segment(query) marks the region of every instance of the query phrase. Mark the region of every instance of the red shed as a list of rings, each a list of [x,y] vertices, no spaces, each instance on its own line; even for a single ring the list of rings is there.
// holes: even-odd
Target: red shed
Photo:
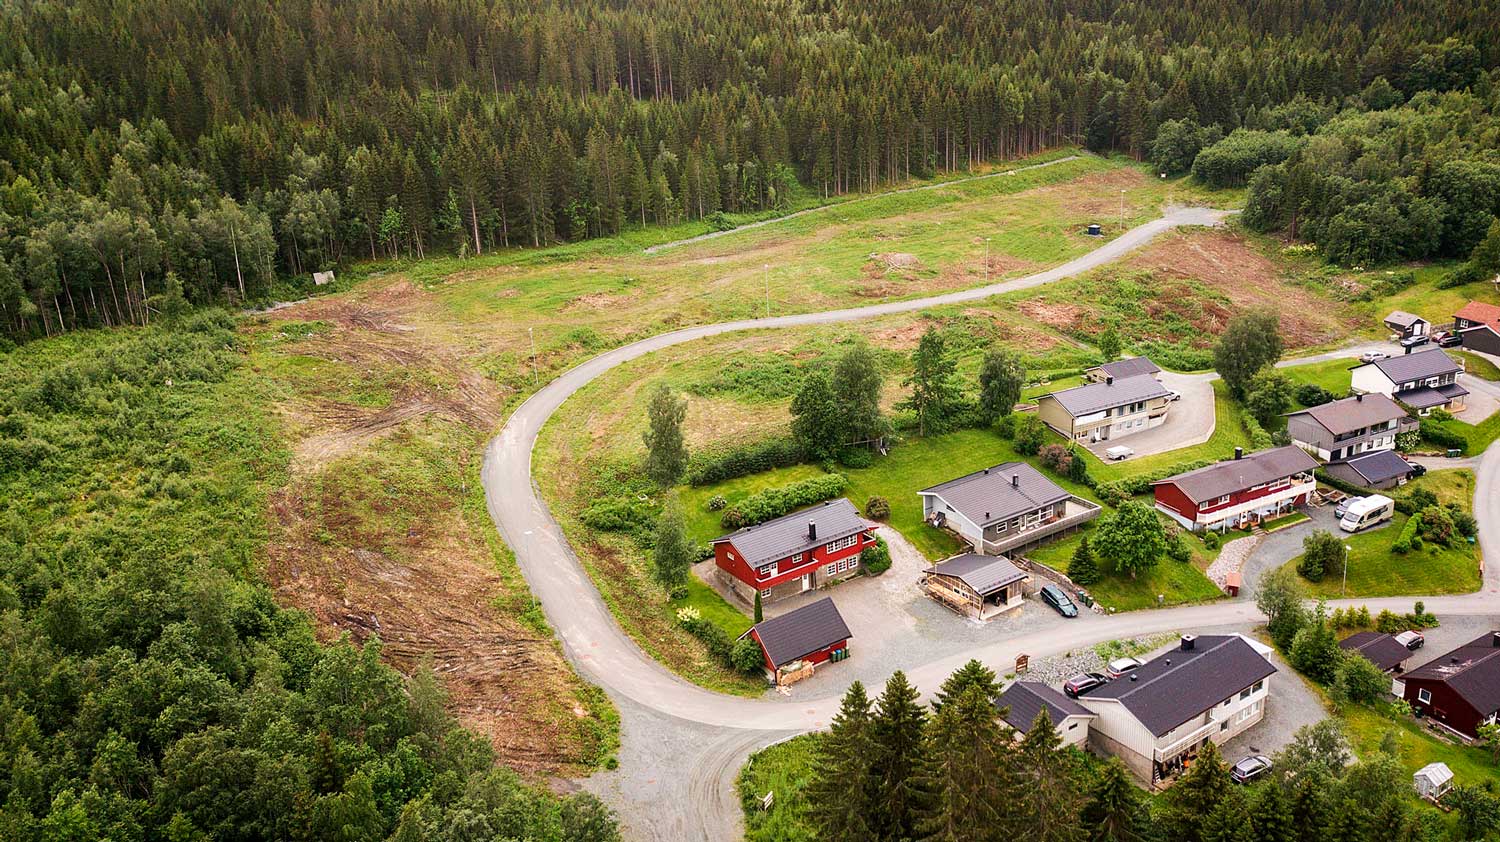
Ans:
[[[757,624],[745,633],[760,644],[768,673],[780,683],[785,666],[797,664],[819,664],[848,657],[848,642],[852,635],[832,599],[826,597],[815,602]]]

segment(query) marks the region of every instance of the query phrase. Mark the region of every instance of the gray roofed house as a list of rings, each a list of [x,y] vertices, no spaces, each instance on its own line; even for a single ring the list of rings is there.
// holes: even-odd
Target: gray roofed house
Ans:
[[[1381,425],[1406,417],[1406,411],[1390,398],[1379,393],[1367,395],[1356,395],[1286,414],[1290,418],[1296,416],[1308,416],[1328,432],[1334,435],[1342,435]]]
[[[1122,704],[1154,735],[1160,737],[1213,709],[1226,700],[1275,673],[1277,668],[1238,635],[1203,635],[1193,640],[1191,649],[1174,649],[1144,664],[1126,677],[1112,681],[1090,692],[1080,700],[1097,713],[1098,708],[1087,703],[1100,700],[1116,701]]]
[[[976,551],[994,554],[1038,541],[1097,516],[1099,506],[1072,495],[1025,462],[1007,462],[953,479],[918,492],[923,501],[923,519],[936,527],[950,529],[969,542]]]
[[[1074,417],[1170,396],[1170,391],[1153,377],[1146,375],[1136,375],[1128,377],[1087,384],[1051,393],[1042,397],[1054,399]]]
[[[1037,399],[1037,414],[1046,425],[1070,441],[1096,443],[1148,430],[1165,423],[1174,394],[1157,380],[1155,375],[1147,374],[1119,377],[1104,373],[1101,380],[1049,393]]]
[[[1404,663],[1413,653],[1395,639],[1393,635],[1371,631],[1358,632],[1338,642],[1338,646],[1343,650],[1360,654],[1385,672],[1400,671]]]
[[[1441,407],[1456,412],[1463,411],[1468,390],[1456,382],[1464,367],[1439,348],[1429,348],[1418,352],[1412,352],[1356,366],[1351,369],[1351,387],[1356,392],[1384,394],[1418,410],[1420,414],[1426,415],[1433,408]]]
[[[1118,380],[1141,375],[1150,375],[1154,377],[1163,370],[1147,357],[1141,356],[1112,361],[1086,370],[1085,374],[1086,378],[1092,381],[1103,381],[1108,377],[1112,377]]]
[[[1168,484],[1174,485],[1193,502],[1202,503],[1239,492],[1260,484],[1311,471],[1317,467],[1317,462],[1301,449],[1290,445],[1245,455],[1153,482],[1153,486]]]
[[[778,669],[790,663],[820,654],[849,640],[852,634],[831,598],[827,597],[757,624],[740,636],[753,635],[760,645],[768,661]],[[812,657],[815,662],[821,658]]]
[[[1389,357],[1356,367],[1373,366],[1381,371],[1389,379],[1395,384],[1462,372],[1464,367],[1438,348],[1430,348],[1426,350]]]
[[[921,586],[930,596],[959,613],[979,619],[986,620],[1019,606],[1025,598],[1025,586],[1030,577],[1005,557],[968,553],[944,560],[924,570]]]
[[[870,526],[847,498],[839,498],[753,526],[745,527],[716,539],[712,543],[731,542],[749,566],[753,566],[804,552],[818,546],[868,530]]]
[[[1324,470],[1334,477],[1356,485],[1374,489],[1388,489],[1404,484],[1414,473],[1414,467],[1393,450],[1377,450],[1342,461],[1328,464]]]
[[[1408,417],[1407,410],[1383,393],[1359,394],[1287,414],[1287,433],[1293,443],[1321,459],[1335,462],[1375,450],[1394,450],[1396,434],[1416,428],[1418,422]]]
[[[1386,327],[1398,332],[1404,337],[1426,335],[1428,322],[1421,317],[1408,312],[1398,310],[1390,313],[1383,321]]]
[[[1066,744],[1082,744],[1087,738],[1088,721],[1095,719],[1097,715],[1055,689],[1039,682],[1017,681],[1005,689],[994,701],[997,710],[1005,711],[1004,718],[1007,724],[1022,734],[1029,733],[1039,715],[1044,709]]]

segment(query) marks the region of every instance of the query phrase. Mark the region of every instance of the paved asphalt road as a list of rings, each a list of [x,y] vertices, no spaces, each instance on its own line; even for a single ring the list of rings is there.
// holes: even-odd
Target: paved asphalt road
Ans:
[[[489,511],[570,658],[584,676],[606,689],[621,707],[625,745],[620,771],[590,781],[620,813],[631,838],[682,839],[734,838],[739,824],[738,807],[729,789],[736,767],[750,752],[792,732],[826,727],[838,704],[836,693],[819,699],[747,699],[716,694],[683,681],[640,650],[616,624],[531,481],[531,454],[541,427],[565,400],[594,378],[616,366],[656,350],[729,332],[843,322],[986,298],[1004,292],[1035,287],[1104,265],[1179,225],[1216,225],[1226,213],[1202,208],[1179,208],[1063,265],[1027,277],[933,297],[848,309],[700,326],[651,337],[602,354],[561,375],[532,396],[513,415],[486,451],[482,474]],[[975,657],[1007,673],[1017,654],[1050,655],[1110,639],[1159,632],[1249,624],[1262,620],[1252,602],[1242,601],[1080,619],[1062,629],[1029,634],[962,651],[908,671],[915,684],[928,693],[963,662]],[[1500,558],[1500,446],[1486,452],[1478,468],[1476,512],[1481,524],[1480,546],[1488,558]],[[1427,607],[1436,614],[1479,615],[1497,613],[1498,572],[1487,568],[1481,593],[1427,598]],[[1360,600],[1372,609],[1408,610],[1412,598]]]

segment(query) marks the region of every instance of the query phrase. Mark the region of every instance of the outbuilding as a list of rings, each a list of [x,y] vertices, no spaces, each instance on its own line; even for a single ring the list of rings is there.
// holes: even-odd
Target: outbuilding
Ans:
[[[1393,488],[1403,485],[1414,475],[1416,469],[1399,454],[1392,450],[1377,450],[1340,462],[1329,463],[1325,468],[1328,474],[1346,482],[1368,488],[1381,490]]]
[[[926,569],[921,582],[922,589],[934,599],[962,615],[985,621],[1019,607],[1023,603],[1029,576],[1004,557],[968,553],[944,560]]]
[[[1396,640],[1394,635],[1372,631],[1362,631],[1339,641],[1339,648],[1346,652],[1358,654],[1364,657],[1384,672],[1398,674],[1404,670],[1406,662],[1412,653],[1406,646]]]
[[[1063,744],[1084,748],[1087,743],[1090,723],[1097,719],[1097,715],[1079,703],[1047,685],[1038,682],[1018,681],[1013,683],[994,700],[995,707],[1000,711],[1005,722],[1020,735],[1030,733],[1044,711],[1053,729],[1057,732]]]
[[[1428,321],[1419,316],[1408,312],[1397,310],[1386,316],[1384,320],[1384,325],[1397,334],[1397,339],[1403,339],[1428,335],[1430,328]]]
[[[1451,770],[1444,762],[1434,762],[1428,764],[1420,769],[1413,775],[1414,787],[1419,797],[1433,801],[1439,800],[1451,788],[1454,776]]]
[[[849,656],[849,644],[852,634],[832,599],[825,598],[757,624],[743,634],[741,638],[749,637],[757,642],[761,648],[768,677],[778,684],[786,684],[808,677],[819,664],[843,660]]]

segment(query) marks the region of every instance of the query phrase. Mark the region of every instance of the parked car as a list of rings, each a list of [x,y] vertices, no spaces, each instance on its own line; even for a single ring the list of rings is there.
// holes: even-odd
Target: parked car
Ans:
[[[1231,776],[1234,781],[1245,784],[1271,771],[1273,767],[1272,761],[1264,755],[1251,755],[1242,759],[1231,768]]]
[[[1389,358],[1389,354],[1379,351],[1371,351],[1362,354],[1359,358],[1362,363],[1370,363]]]
[[[1110,679],[1118,679],[1141,667],[1144,663],[1135,657],[1123,657],[1109,662],[1106,668],[1106,672]]]
[[[1090,672],[1076,675],[1067,680],[1063,685],[1064,693],[1071,698],[1075,698],[1108,682],[1108,677],[1099,673]]]
[[[1335,511],[1337,519],[1342,520],[1347,513],[1348,509],[1355,503],[1360,502],[1366,498],[1362,496],[1353,496],[1347,498],[1338,504]]]
[[[1424,476],[1428,469],[1425,465],[1419,463],[1409,462],[1412,469],[1412,478]]]
[[[1169,389],[1167,399],[1170,401],[1177,401],[1181,399],[1182,395],[1178,392],[1174,390]]]
[[[1394,514],[1394,501],[1384,495],[1371,495],[1349,506],[1339,523],[1340,529],[1345,532],[1357,532],[1377,525],[1392,519]]]
[[[1078,609],[1069,597],[1059,588],[1055,585],[1048,584],[1041,588],[1040,595],[1043,601],[1059,612],[1063,617],[1074,618],[1078,616]]]
[[[1402,348],[1415,348],[1427,344],[1430,338],[1424,334],[1419,336],[1412,336],[1401,339],[1399,343]]]
[[[1425,639],[1422,633],[1417,631],[1407,631],[1396,635],[1394,639],[1408,649],[1413,651],[1422,648],[1425,644]]]
[[[1440,331],[1432,335],[1433,341],[1440,347],[1453,347],[1462,344],[1462,337],[1457,331]]]

